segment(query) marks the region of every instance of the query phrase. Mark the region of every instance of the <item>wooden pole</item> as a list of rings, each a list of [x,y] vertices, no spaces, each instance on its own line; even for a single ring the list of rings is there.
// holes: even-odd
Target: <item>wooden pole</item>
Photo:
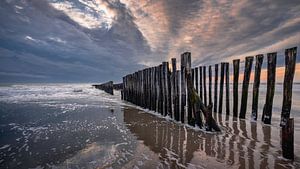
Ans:
[[[148,88],[149,97],[148,95],[149,100],[149,104],[148,109],[151,110],[152,106],[152,95],[151,97],[152,93],[152,89],[151,85],[152,79],[151,80],[152,74],[152,69],[150,68],[148,68],[148,86],[149,90]]]
[[[238,113],[238,92],[239,70],[240,59],[235,59],[237,60],[233,60],[233,66],[234,70],[233,79],[233,116],[236,117],[237,117]]]
[[[191,53],[189,52],[185,52],[184,54],[184,58],[185,56],[187,61],[186,64],[186,83],[188,84],[192,84],[194,86],[192,77],[191,60]],[[191,89],[187,87],[187,100],[188,104],[187,102],[188,108],[187,106],[188,116],[188,124],[192,126],[194,126],[194,122],[192,120],[193,116],[192,107],[193,106],[190,98],[192,97],[191,94],[192,92],[190,91]]]
[[[179,97],[180,99],[179,94],[180,94],[179,91],[180,83],[179,85],[180,76],[180,72],[181,71],[177,70],[175,76],[175,106],[174,104],[175,109],[174,107],[175,111],[174,109],[175,115],[175,120],[179,121],[180,119],[179,113],[181,112],[179,112],[180,108],[180,101]]]
[[[149,73],[150,75],[150,69],[148,68],[146,68],[146,87],[147,99],[147,103],[146,108],[149,109],[151,103],[150,100],[151,102],[150,95],[150,89],[149,84],[150,80],[149,76],[150,78]]]
[[[155,111],[158,112],[158,106],[159,92],[159,85],[158,87],[159,81],[158,75],[159,71],[158,73],[159,68],[157,65],[155,68]]]
[[[198,79],[199,81],[198,76],[199,71],[197,66],[195,69],[195,80],[196,92],[199,93],[198,87],[200,86],[198,85],[199,83]]]
[[[152,109],[150,110],[155,111],[156,109],[155,110],[156,106],[156,99],[155,95],[156,97],[155,93],[156,95],[155,80],[155,72],[156,74],[155,70],[155,67],[150,68],[152,69],[151,73],[152,72],[151,80],[152,78],[151,83],[152,88],[151,86],[152,90],[151,94],[152,93],[151,95],[152,97],[151,101],[152,99]]]
[[[200,78],[199,76],[200,82],[200,99],[203,100],[203,87],[202,78],[203,80],[202,75],[203,75],[202,70],[202,66],[200,66],[199,69],[200,73],[199,71]]]
[[[291,118],[287,121],[286,125],[282,127],[282,142],[281,140],[282,146],[282,155],[284,158],[294,160],[294,120],[295,119]]]
[[[257,119],[258,102],[259,91],[260,81],[261,68],[262,66],[264,56],[261,53],[260,55],[256,55],[255,72],[253,87],[253,91],[252,104],[252,115],[251,119],[256,121]]]
[[[151,109],[152,102],[151,95],[151,89],[152,91],[151,84],[151,68],[148,68],[148,76],[147,74],[148,78],[148,101],[149,99],[148,107],[147,107],[150,111]]]
[[[204,97],[203,96],[204,99],[204,103],[206,107],[207,105],[207,97],[206,82],[206,66],[203,66],[203,89],[204,93],[203,91]]]
[[[266,124],[271,124],[272,113],[273,101],[275,89],[275,82],[276,76],[275,78],[276,72],[276,63],[277,53],[268,53],[267,55],[268,57],[268,61],[267,84],[267,88],[266,101],[263,110],[262,121]]]
[[[292,94],[293,82],[295,71],[295,67],[297,52],[297,47],[293,47],[295,48],[286,49],[285,52],[285,73],[283,89],[283,100],[281,116],[281,121],[280,125],[283,126],[285,126],[287,122],[290,117],[290,114],[292,102]]]
[[[159,67],[159,112],[162,116],[163,114],[163,76],[162,78],[163,73],[162,68],[162,64],[160,64]]]
[[[213,106],[212,97],[212,68],[213,67],[209,66],[209,103],[212,107]]]
[[[224,63],[221,63],[221,72],[220,83],[219,98],[219,109],[218,113],[221,114],[222,114],[223,102],[223,94],[224,78]]]
[[[186,57],[190,54],[187,52],[188,53],[183,53],[181,56],[181,122],[183,123],[185,122],[185,118],[186,102],[187,97],[186,92],[187,87],[186,78],[188,57]]]
[[[225,71],[226,69],[225,73],[225,77],[226,93],[226,115],[229,115],[230,113],[230,94],[229,90],[230,92],[229,77],[229,63],[225,63]]]
[[[195,68],[191,69],[191,78],[193,86],[195,87],[195,82],[194,84],[195,80],[195,69],[193,69]]]
[[[171,89],[171,73],[169,68],[169,64],[167,61],[167,108],[168,114],[170,118],[173,118],[172,113],[172,104]]]
[[[176,68],[177,70],[176,65],[176,58],[172,58],[171,60],[172,66],[172,86],[171,84],[172,88],[172,99],[173,107],[174,119],[177,120],[178,120],[177,113],[175,110],[177,108],[175,108],[177,91],[176,90],[176,70],[177,72]]]
[[[168,99],[167,101],[168,97],[167,80],[167,68],[168,62],[162,62],[163,70],[163,102],[164,116],[167,116],[168,114]]]
[[[245,119],[246,111],[247,111],[247,107],[248,91],[250,78],[252,67],[253,60],[253,56],[248,56],[250,57],[246,57],[245,62],[244,77],[243,82],[242,93],[241,104],[240,113],[239,117],[243,119]]]
[[[218,99],[218,93],[217,95],[218,89],[218,64],[215,64],[215,72],[214,79],[215,77],[214,88],[214,112],[217,112],[217,107],[218,103],[217,105]]]

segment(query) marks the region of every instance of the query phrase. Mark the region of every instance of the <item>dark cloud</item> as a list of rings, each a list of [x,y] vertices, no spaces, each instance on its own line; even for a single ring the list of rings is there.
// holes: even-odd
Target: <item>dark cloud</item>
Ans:
[[[234,58],[242,58],[246,56],[275,51],[279,51],[278,58],[279,65],[283,65],[283,50],[289,47],[300,46],[300,4],[297,0],[285,1],[242,1],[224,0],[220,1],[150,0],[143,0],[138,3],[133,0],[102,0],[98,1],[78,0],[71,1],[51,0],[2,0],[0,4],[0,82],[71,82],[102,81],[111,80],[120,81],[122,76],[146,66],[153,66],[172,57],[179,57],[181,53],[187,50],[192,51],[193,65],[210,64],[218,63],[222,61],[230,61]]]

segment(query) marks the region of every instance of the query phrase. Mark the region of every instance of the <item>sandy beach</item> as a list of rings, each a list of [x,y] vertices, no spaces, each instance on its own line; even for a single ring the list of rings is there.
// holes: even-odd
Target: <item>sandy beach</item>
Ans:
[[[208,133],[173,121],[137,107],[120,99],[120,94],[117,90],[113,96],[96,89],[92,88],[90,84],[57,84],[27,85],[9,85],[0,87],[0,113],[1,117],[0,124],[0,168],[7,168],[300,168],[300,162],[299,156],[300,148],[298,114],[294,113],[295,121],[295,161],[293,162],[281,158],[280,128],[276,119],[278,112],[274,113],[274,123],[270,125],[263,125],[260,121],[252,123],[248,116],[245,120],[236,120],[229,116],[214,114],[214,118],[218,121],[222,129],[221,133]],[[299,101],[299,96],[295,95],[295,102]]]

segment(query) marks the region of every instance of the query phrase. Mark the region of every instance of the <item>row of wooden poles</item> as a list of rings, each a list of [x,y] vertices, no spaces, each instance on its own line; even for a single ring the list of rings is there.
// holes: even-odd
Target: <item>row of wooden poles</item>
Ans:
[[[223,101],[224,83],[225,85],[225,104],[226,115],[230,115],[230,99],[229,62],[224,62],[217,64],[208,66],[208,92],[207,94],[206,71],[207,66],[202,66],[191,68],[191,52],[186,52],[181,55],[181,69],[177,71],[176,58],[171,58],[172,72],[169,68],[169,62],[164,62],[157,66],[143,69],[123,77],[123,84],[122,99],[142,107],[159,113],[164,116],[168,116],[178,121],[192,125],[191,120],[193,116],[192,107],[188,94],[187,80],[192,80],[192,83],[204,104],[213,106],[213,111],[222,114],[223,112]],[[292,90],[297,52],[297,47],[285,49],[285,73],[283,85],[283,100],[280,125],[282,128],[282,138],[287,142],[293,140],[293,119],[290,118],[290,114],[292,102]],[[239,105],[238,92],[240,70],[240,59],[233,60],[233,103],[232,114],[234,118],[238,117],[244,120],[247,113],[248,91],[252,65],[254,59],[253,55],[245,58],[244,77],[242,85],[241,99],[239,115],[238,114],[238,103]],[[275,87],[277,53],[267,53],[267,87],[266,98],[262,114],[262,121],[266,124],[271,124],[273,103]],[[260,82],[260,77],[264,55],[260,54],[255,56],[255,69],[253,86],[252,109],[251,119],[257,120],[258,106],[258,101]],[[214,99],[212,96],[212,72],[213,66],[215,71],[214,82]],[[285,152],[291,151],[291,147],[287,147],[288,151],[283,151],[283,156]],[[289,155],[285,158],[293,159]],[[219,64],[220,66],[220,78],[219,75]],[[283,144],[284,147],[290,144]],[[219,88],[219,96],[218,93],[218,86]]]

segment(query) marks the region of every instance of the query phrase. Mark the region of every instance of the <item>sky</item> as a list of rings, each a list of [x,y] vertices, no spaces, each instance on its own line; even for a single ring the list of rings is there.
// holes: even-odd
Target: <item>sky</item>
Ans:
[[[239,58],[243,61],[246,56],[253,56],[270,52],[278,52],[277,61],[278,66],[284,66],[284,50],[296,46],[300,49],[300,0],[205,0],[201,1],[195,0],[71,0],[67,1],[57,0],[0,0],[0,83],[27,82],[102,82],[110,80],[120,82],[123,76],[143,68],[157,65],[174,57],[180,60],[180,54],[189,50],[192,54],[192,66],[210,65],[222,62],[230,62],[234,59]],[[300,59],[298,54],[297,61],[296,80],[300,80]]]

